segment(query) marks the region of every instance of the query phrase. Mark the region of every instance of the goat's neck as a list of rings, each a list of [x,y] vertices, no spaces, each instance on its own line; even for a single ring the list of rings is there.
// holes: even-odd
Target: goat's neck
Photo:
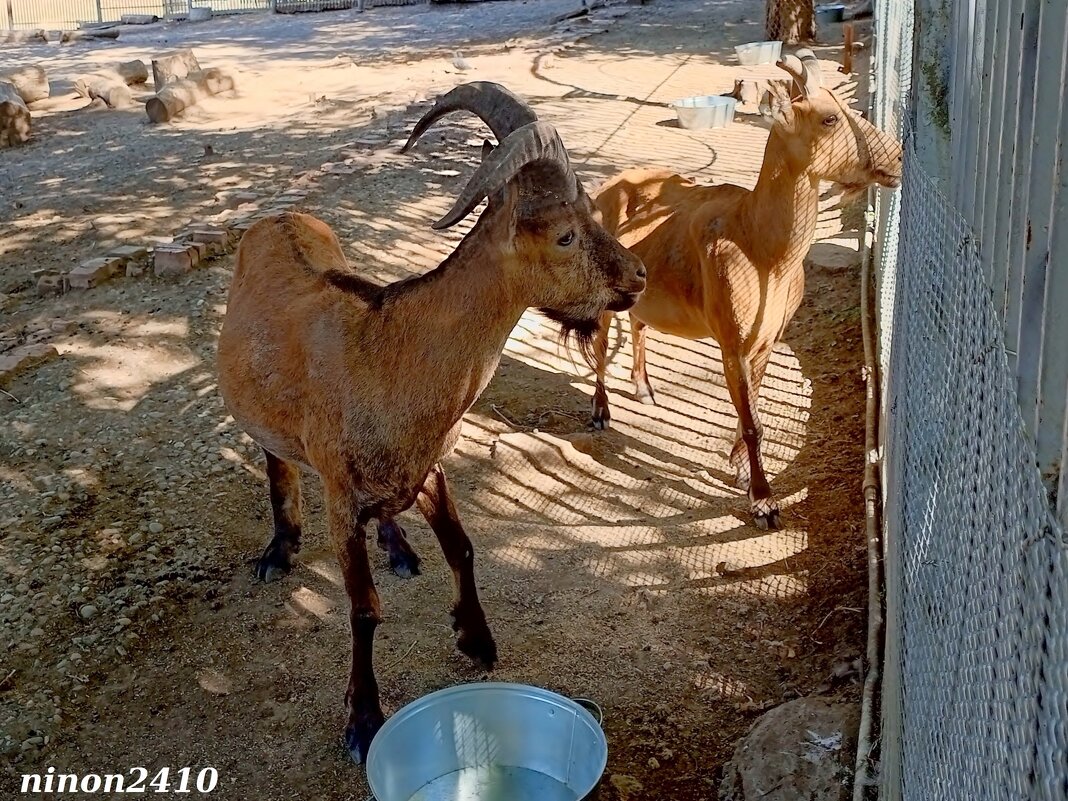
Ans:
[[[746,198],[748,218],[753,232],[756,261],[776,270],[784,270],[801,265],[815,234],[818,211],[818,196],[819,179],[810,174],[807,164],[799,165],[790,162],[779,143],[777,131],[769,139],[757,184],[751,194]]]
[[[521,288],[513,285],[506,268],[509,255],[502,251],[492,230],[478,225],[446,261],[428,274],[394,287],[384,307],[384,320],[393,335],[403,339],[405,351],[413,362],[406,366],[413,371],[423,387],[443,404],[455,406],[454,415],[461,415],[481,392],[492,376],[509,335],[528,305]],[[442,353],[448,353],[448,359],[437,358]]]

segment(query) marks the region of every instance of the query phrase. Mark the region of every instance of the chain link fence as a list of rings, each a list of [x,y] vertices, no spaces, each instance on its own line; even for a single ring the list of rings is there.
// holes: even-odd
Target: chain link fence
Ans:
[[[1002,165],[989,172],[991,149],[1010,141],[1009,158],[1027,142],[1034,154],[1047,147],[1059,152],[1068,115],[1026,114],[1025,103],[995,102],[998,82],[1027,60],[1029,14],[1037,14],[1035,31],[1064,30],[1065,5],[1016,0],[916,0],[876,0],[875,120],[906,138],[904,183],[899,195],[881,194],[876,213],[883,410],[881,436],[883,461],[886,633],[881,736],[881,798],[914,801],[1064,801],[1068,796],[1068,547],[1037,458],[1041,432],[1026,425],[1017,355],[1007,347],[1003,296],[1019,292],[1024,273],[1014,263],[1034,256],[1000,246],[1015,232],[998,214],[1011,216],[1011,204],[988,199],[986,194],[1020,191],[1057,226],[1059,206],[1032,179],[1017,187],[1020,176]],[[1064,40],[1053,39],[1048,59],[1030,57],[1033,73],[1012,80],[1057,81],[1064,96]],[[1021,326],[1049,336],[1047,317],[1033,313]],[[977,227],[977,204],[994,211]],[[970,181],[972,202],[965,205],[960,188]]]

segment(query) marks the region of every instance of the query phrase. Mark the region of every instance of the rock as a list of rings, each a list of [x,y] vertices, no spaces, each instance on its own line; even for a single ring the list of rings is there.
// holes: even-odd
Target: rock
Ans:
[[[18,347],[0,357],[0,385],[19,374],[41,363],[59,357],[59,352],[55,347],[45,344],[37,344]]]
[[[152,521],[148,526],[150,533],[154,534],[158,534],[163,532],[164,526],[158,522]]]
[[[737,745],[732,759],[724,768],[724,777],[720,789],[720,801],[848,801],[851,797],[852,780],[860,713],[858,704],[833,704],[821,698],[801,698],[781,705],[761,716],[749,732]]]
[[[85,604],[79,608],[79,614],[84,620],[89,620],[96,616],[98,611],[97,607],[91,604]]]
[[[631,776],[622,774],[612,774],[610,777],[610,783],[616,791],[621,801],[629,801],[629,799],[636,797],[644,790],[643,784],[635,778]]]

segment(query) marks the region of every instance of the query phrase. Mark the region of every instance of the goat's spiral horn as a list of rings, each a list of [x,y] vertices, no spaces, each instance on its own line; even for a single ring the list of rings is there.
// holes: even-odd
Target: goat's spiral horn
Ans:
[[[814,90],[823,86],[822,73],[818,60],[813,51],[807,48],[797,50],[796,55],[800,60],[804,71],[806,93],[811,94]]]
[[[433,123],[441,117],[454,111],[465,110],[477,115],[489,126],[498,142],[502,143],[508,136],[521,127],[537,121],[537,116],[527,103],[502,85],[493,82],[479,81],[460,85],[439,98],[431,109],[420,119],[402,150],[406,152]]]
[[[488,153],[448,213],[433,225],[434,229],[440,230],[452,226],[469,214],[482,199],[492,195],[508,183],[527,165],[541,161],[553,162],[563,169],[568,176],[573,176],[566,150],[555,128],[547,122],[535,121],[521,127],[502,140],[500,146]],[[578,183],[572,178],[569,183],[573,187],[571,196],[566,199],[573,202],[578,190]]]

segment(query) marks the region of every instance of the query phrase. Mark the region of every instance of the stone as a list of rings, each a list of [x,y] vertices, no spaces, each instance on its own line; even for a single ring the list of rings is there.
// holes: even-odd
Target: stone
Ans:
[[[96,616],[98,612],[97,607],[91,604],[85,604],[79,608],[79,614],[82,619],[89,620]]]
[[[96,286],[108,280],[116,274],[124,265],[124,260],[113,257],[99,257],[87,261],[70,271],[67,277],[69,287],[76,289],[88,289]]]
[[[254,203],[259,200],[259,195],[251,192],[237,192],[226,195],[224,199],[225,207],[235,209],[243,205]]]
[[[57,333],[71,333],[79,328],[77,323],[78,322],[60,319],[55,319],[50,324],[50,331]]]
[[[18,347],[0,356],[0,384],[37,365],[50,360],[59,356],[59,352],[54,346],[46,344],[36,344]]]
[[[732,760],[725,766],[719,797],[721,801],[849,801],[852,797],[852,786],[860,713],[858,704],[831,703],[821,697],[794,699],[763,714],[736,747]]]
[[[193,242],[198,243],[213,244],[224,248],[228,246],[230,242],[230,235],[226,230],[211,228],[193,230],[192,235]]]
[[[644,790],[643,784],[638,780],[632,776],[621,774],[612,774],[609,779],[610,783],[615,790],[621,801],[628,801],[630,799],[639,797]]]
[[[40,297],[63,294],[67,288],[66,276],[59,274],[47,274],[39,277],[36,284],[37,293]]]
[[[155,248],[153,255],[153,270],[156,275],[179,275],[191,271],[195,265],[199,263],[199,253],[195,247],[184,245],[166,245]]]
[[[123,245],[115,248],[110,251],[108,255],[115,258],[121,259],[126,263],[133,261],[145,262],[148,258],[149,252],[146,247],[133,245]]]
[[[156,534],[162,533],[164,529],[163,525],[158,522],[154,521],[149,524],[148,528],[151,533]]]

